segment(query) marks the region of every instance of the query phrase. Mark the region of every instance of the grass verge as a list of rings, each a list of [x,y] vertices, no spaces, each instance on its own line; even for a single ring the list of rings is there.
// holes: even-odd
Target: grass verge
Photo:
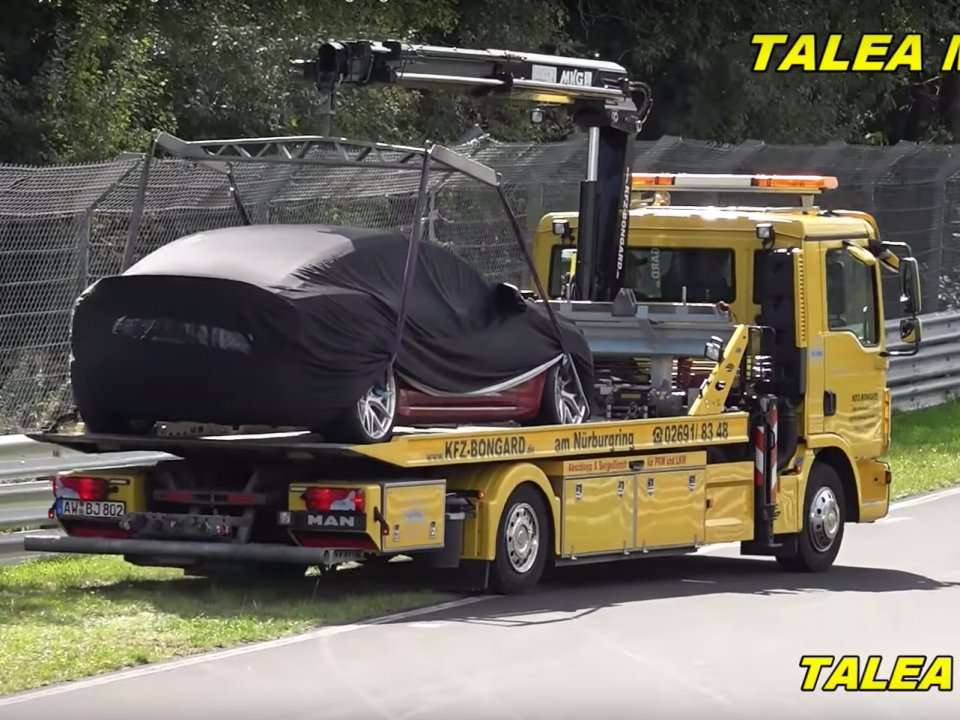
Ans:
[[[185,578],[179,570],[143,568],[127,564],[117,556],[93,556],[38,560],[0,569],[0,695],[127,667],[244,643],[275,638],[324,625],[343,623],[442,601],[452,596],[378,582],[359,572],[347,571],[331,576],[251,584],[241,586],[198,578]]]
[[[934,490],[952,485],[960,481],[960,433],[956,432],[960,424],[960,400],[936,407],[905,413],[896,413],[892,420],[892,440],[888,459],[892,466],[893,478],[893,496],[898,497]]]

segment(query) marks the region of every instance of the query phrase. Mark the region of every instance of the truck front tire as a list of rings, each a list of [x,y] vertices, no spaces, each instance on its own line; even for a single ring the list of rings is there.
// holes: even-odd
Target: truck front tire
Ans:
[[[804,504],[803,526],[799,534],[796,551],[787,555],[777,555],[777,561],[783,569],[796,572],[821,572],[827,570],[834,562],[842,543],[846,513],[846,500],[838,472],[830,465],[820,462],[813,465],[807,483]]]
[[[512,492],[503,509],[497,531],[496,552],[491,569],[492,590],[504,594],[515,594],[531,591],[542,577],[549,555],[552,551],[550,521],[547,506],[542,496],[533,486],[526,484],[518,487]]]

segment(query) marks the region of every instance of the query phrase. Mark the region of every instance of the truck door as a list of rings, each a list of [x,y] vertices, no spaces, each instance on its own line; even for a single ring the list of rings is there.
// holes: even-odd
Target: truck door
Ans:
[[[823,400],[824,432],[837,434],[848,441],[856,457],[875,457],[883,451],[883,393],[886,383],[887,359],[881,356],[883,334],[883,320],[878,263],[868,251],[860,247],[852,247],[841,242],[824,242],[821,247],[825,296],[823,306],[824,395]]]

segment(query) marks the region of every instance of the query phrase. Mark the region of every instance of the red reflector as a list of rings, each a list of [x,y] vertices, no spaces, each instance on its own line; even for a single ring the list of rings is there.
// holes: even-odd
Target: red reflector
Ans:
[[[107,499],[110,488],[109,483],[106,479],[83,476],[62,476],[57,479],[61,487],[75,492],[78,499],[86,501],[99,501]]]
[[[335,511],[352,511],[363,512],[365,505],[364,491],[360,489],[313,487],[307,489],[303,496],[308,510],[320,512]]]

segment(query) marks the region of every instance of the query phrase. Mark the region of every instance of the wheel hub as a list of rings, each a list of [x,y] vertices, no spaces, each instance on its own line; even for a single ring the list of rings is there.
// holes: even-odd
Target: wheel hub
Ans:
[[[389,372],[384,380],[370,388],[367,392],[357,403],[357,413],[364,432],[372,439],[379,439],[385,437],[391,428],[396,409],[396,392],[393,374]]]
[[[832,489],[828,487],[821,487],[816,493],[810,506],[809,521],[809,527],[810,537],[813,545],[819,552],[826,552],[833,546],[842,524],[842,520],[838,501]]]
[[[555,402],[560,420],[562,424],[581,424],[587,415],[587,406],[577,391],[568,363],[564,360],[558,370],[555,386]]]
[[[534,565],[537,559],[539,547],[539,527],[537,518],[531,506],[526,503],[519,503],[511,509],[506,522],[505,534],[507,555],[510,564],[514,571],[521,573],[528,572]]]

